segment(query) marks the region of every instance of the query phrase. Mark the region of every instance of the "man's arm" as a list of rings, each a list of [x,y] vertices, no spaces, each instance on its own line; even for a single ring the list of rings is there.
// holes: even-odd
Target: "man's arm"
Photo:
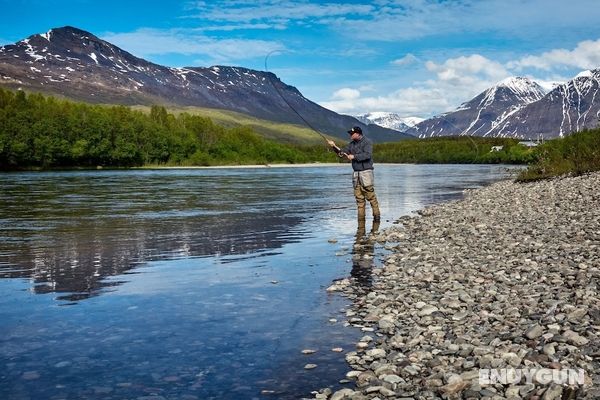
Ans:
[[[347,156],[347,153],[346,155],[347,150],[346,149],[342,149],[337,146],[334,141],[330,140],[327,140],[327,142],[334,152],[336,152],[340,157]]]

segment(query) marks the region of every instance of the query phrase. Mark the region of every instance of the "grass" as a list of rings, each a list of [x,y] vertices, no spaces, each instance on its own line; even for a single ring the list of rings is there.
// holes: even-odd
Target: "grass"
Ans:
[[[537,148],[535,154],[535,159],[526,170],[522,171],[517,180],[522,182],[538,180],[567,175],[576,176],[595,171],[600,171],[600,128],[573,133],[566,137],[550,140]]]
[[[292,144],[313,145],[323,144],[324,140],[320,135],[311,129],[304,126],[286,123],[280,123],[257,118],[241,113],[226,110],[198,107],[168,107],[168,112],[176,115],[184,112],[193,115],[198,115],[209,118],[215,123],[228,128],[246,126],[250,128],[265,138],[282,143]],[[148,106],[135,106],[131,108],[150,113],[150,107]],[[339,138],[335,138],[325,134],[326,137],[339,141]]]

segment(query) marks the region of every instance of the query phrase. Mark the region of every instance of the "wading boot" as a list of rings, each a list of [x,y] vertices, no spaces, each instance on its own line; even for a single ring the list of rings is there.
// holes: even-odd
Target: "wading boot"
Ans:
[[[380,216],[380,211],[379,209],[377,200],[375,199],[371,204],[373,215],[373,222],[380,222],[381,217]]]

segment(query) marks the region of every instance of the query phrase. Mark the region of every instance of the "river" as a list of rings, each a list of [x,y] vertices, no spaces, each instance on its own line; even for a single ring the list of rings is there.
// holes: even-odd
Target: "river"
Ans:
[[[294,399],[310,396],[310,391],[329,386],[337,389],[348,368],[343,356],[363,333],[345,325],[344,311],[350,300],[325,292],[332,281],[353,274],[352,249],[358,233],[349,165],[300,167],[185,169],[5,173],[0,175],[0,393],[1,399]],[[507,166],[459,165],[376,165],[376,189],[382,214],[381,230],[398,218],[433,203],[459,198],[466,188],[476,188],[509,176]],[[385,250],[374,245],[368,258],[378,264]],[[302,354],[303,349],[317,350],[312,354]],[[305,364],[317,364],[315,369],[305,369]],[[368,276],[360,284],[370,285]]]

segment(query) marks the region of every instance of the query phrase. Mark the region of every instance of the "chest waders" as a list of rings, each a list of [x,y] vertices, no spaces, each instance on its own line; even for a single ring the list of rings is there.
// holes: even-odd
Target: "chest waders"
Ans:
[[[372,210],[373,220],[377,222],[380,220],[380,212],[377,198],[376,197],[374,189],[374,174],[372,169],[361,171],[353,171],[353,181],[354,195],[356,200],[358,212],[358,220],[364,220],[366,215],[365,206],[366,208],[366,201],[369,202]]]

